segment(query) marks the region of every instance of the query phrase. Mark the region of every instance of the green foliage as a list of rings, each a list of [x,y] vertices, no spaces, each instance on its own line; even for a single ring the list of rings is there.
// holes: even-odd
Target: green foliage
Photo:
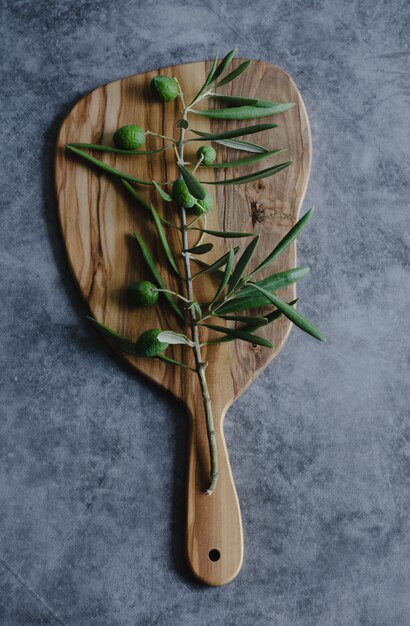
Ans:
[[[197,277],[206,273],[214,273],[214,274],[218,272],[220,267],[223,267],[227,263],[230,253],[230,251],[219,258],[211,264],[209,264],[203,261],[197,260],[195,261],[198,263],[204,268],[193,276]],[[234,255],[239,251],[239,245],[233,248]]]
[[[206,196],[206,191],[201,184],[195,177],[182,163],[178,163],[178,167],[190,193],[198,200],[203,200]]]
[[[121,350],[129,354],[135,355],[135,343],[124,337],[115,331],[111,329],[105,325],[99,322],[95,319],[87,316],[87,318],[95,328],[97,328],[105,337],[109,339]]]
[[[262,319],[267,321],[261,322],[257,322],[251,321],[246,324],[244,328],[251,332],[253,332],[262,326],[269,324],[273,322],[283,316],[282,312],[278,309],[277,309],[265,315]],[[298,301],[298,297],[296,299],[288,303],[290,307],[291,306],[295,306]]]
[[[210,165],[204,161],[204,164],[213,168],[219,169],[239,167],[242,166],[250,165],[285,151],[285,149],[277,149],[272,151],[265,151],[254,156],[241,159],[234,160],[232,161],[213,164]]]
[[[188,365],[168,357],[162,354],[161,354],[156,357],[156,358],[161,361],[169,365],[182,367],[183,368],[188,369],[195,373],[197,371],[196,370]]]
[[[143,185],[151,185],[152,183],[127,174],[116,169],[110,166],[104,162],[76,148],[72,145],[65,145],[66,149],[71,152],[80,157],[88,161],[100,169],[115,176],[127,181],[137,183]]]
[[[275,306],[291,321],[300,328],[315,338],[321,341],[325,341],[325,338],[318,328],[302,315],[295,310],[294,308],[283,301],[277,296],[267,291],[258,285],[254,284],[255,288],[259,291]]]
[[[138,156],[144,156],[156,154],[163,152],[169,148],[172,144],[165,147],[153,150],[127,150],[99,144],[79,143],[66,144],[68,145],[65,147],[72,147],[84,150],[85,149],[93,150],[93,151],[124,155],[131,156],[129,155]]]
[[[228,289],[227,296],[229,296],[237,286],[241,280],[250,261],[256,249],[259,239],[258,234],[248,245],[238,260],[235,267],[228,281]]]
[[[304,228],[310,219],[313,212],[313,208],[311,208],[296,224],[286,235],[266,258],[253,270],[252,275],[259,271],[271,263],[282,254],[287,247],[292,243],[301,232]]]
[[[216,87],[220,87],[225,85],[232,81],[243,73],[248,69],[251,64],[251,61],[243,61],[237,68],[232,71],[224,78],[216,84]]]
[[[231,249],[228,254],[228,255],[224,272],[223,277],[217,290],[211,302],[211,307],[213,303],[217,299],[225,288],[231,276],[235,253],[233,249]]]
[[[201,131],[191,130],[197,137],[187,140],[187,142],[198,141],[204,141],[202,140],[212,141],[228,139],[239,137],[266,131],[272,129],[279,127],[277,124],[257,124],[247,127],[243,127],[219,133],[208,133]]]
[[[258,336],[241,329],[234,329],[227,327],[212,324],[208,324],[204,323],[203,326],[218,332],[226,334],[235,339],[240,339],[244,341],[270,348],[273,348],[273,344],[264,338]]]
[[[165,290],[163,294],[166,299],[177,316],[183,320],[185,319],[181,311],[170,294],[167,293],[167,289],[165,284],[157,268],[156,264],[153,259],[148,247],[142,237],[138,233],[134,232],[134,236],[139,245],[140,249],[148,267],[152,275],[161,289]]]
[[[150,208],[152,216],[157,232],[158,236],[163,248],[165,254],[169,263],[178,276],[181,276],[176,262],[174,258],[169,244],[159,215],[156,210],[153,204],[150,202]]]
[[[234,49],[227,53],[227,54],[222,60],[213,75],[213,81],[215,81],[220,77],[230,64],[235,55],[236,55],[237,49]]]
[[[231,148],[248,152],[263,153],[269,152],[269,150],[263,146],[255,143],[242,140],[235,138],[253,134],[260,133],[269,130],[277,128],[278,124],[257,124],[247,127],[243,127],[232,130],[219,133],[208,133],[191,129],[189,130],[198,136],[187,140],[187,142],[200,141],[213,141],[218,144]]]
[[[187,251],[195,255],[202,255],[207,253],[212,250],[213,246],[213,244],[209,243],[205,243],[207,244],[198,245],[192,248],[189,248]]]
[[[199,91],[196,95],[191,104],[191,106],[197,101],[206,89],[213,81],[213,79],[217,70],[218,59],[218,55],[217,54],[213,62],[209,73],[204,83]]]
[[[144,199],[129,182],[121,178],[121,182],[123,186],[136,201],[139,206],[150,212],[151,210],[149,205]]]
[[[230,185],[245,184],[259,180],[268,177],[272,176],[287,168],[293,162],[289,161],[260,171],[255,173],[234,178],[217,181],[210,181],[205,184],[218,185]]]
[[[261,326],[266,325],[268,321],[267,317],[263,317],[255,315],[217,315],[218,318],[223,319],[229,321],[240,322],[244,322],[248,325],[255,325],[260,324]]]
[[[228,316],[218,315],[217,318],[230,319],[234,321],[245,321],[246,323],[239,329],[245,332],[252,333],[259,328],[275,321],[282,316],[282,312],[277,309],[263,317],[255,316]],[[233,341],[238,338],[230,335],[226,335],[223,337],[206,342],[206,345],[211,345]],[[293,306],[297,303],[298,299],[288,302],[289,306]]]
[[[241,140],[233,139],[223,139],[219,140],[215,140],[215,143],[237,150],[254,153],[264,153],[268,152],[268,149],[258,144],[251,142]]]
[[[152,183],[161,197],[161,198],[167,202],[172,202],[173,199],[171,195],[170,195],[164,190],[162,188],[157,182],[153,180]]]
[[[236,294],[234,298],[222,303],[215,310],[219,315],[250,310],[268,305],[270,301],[252,285],[246,283]],[[308,273],[309,269],[304,267],[288,270],[274,274],[256,283],[254,283],[272,293],[279,291],[293,284],[304,277]]]
[[[254,233],[250,233],[234,231],[235,232],[229,231],[217,231],[204,228],[191,227],[189,230],[193,230],[212,235],[213,236],[221,238],[241,238],[245,237],[254,236]]]
[[[196,110],[192,111],[197,115],[204,116],[212,119],[235,120],[248,120],[270,116],[281,113],[293,107],[295,103],[272,103],[271,106],[250,106],[232,107],[224,109]]]
[[[277,107],[279,106],[281,107],[286,106],[286,110],[293,107],[295,103],[276,103],[272,101],[252,98],[240,97],[214,93],[216,94],[211,94],[212,98],[232,106],[247,106],[267,108]],[[283,112],[282,110],[278,112]]]

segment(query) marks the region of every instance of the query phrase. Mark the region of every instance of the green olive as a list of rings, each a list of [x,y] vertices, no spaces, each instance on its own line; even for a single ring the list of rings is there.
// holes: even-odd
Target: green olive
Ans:
[[[139,126],[130,124],[124,126],[120,128],[115,132],[113,136],[113,140],[116,146],[121,149],[128,150],[134,150],[139,148],[144,145],[145,141],[145,131]]]
[[[172,196],[175,201],[181,206],[186,208],[190,208],[195,205],[196,199],[189,191],[187,186],[184,180],[180,178],[173,183],[172,190]]]
[[[162,342],[157,339],[158,335],[163,331],[160,329],[151,329],[142,333],[138,339],[135,344],[135,355],[142,357],[154,357],[159,355],[167,349],[169,345],[168,343]]]
[[[158,290],[156,286],[152,282],[148,281],[139,281],[128,286],[127,291],[127,299],[129,303],[134,306],[146,307],[152,305],[156,303],[158,299]]]
[[[207,166],[211,165],[215,162],[217,154],[215,150],[212,146],[204,145],[201,145],[195,154],[199,160],[202,156],[202,163]]]
[[[153,92],[158,99],[164,102],[175,100],[178,96],[180,92],[178,82],[173,78],[168,77],[164,76],[155,76],[151,81],[150,85]]]
[[[213,204],[213,200],[211,195],[207,191],[205,198],[201,200],[196,200],[196,204],[190,209],[190,212],[198,216],[204,214],[208,213],[212,208]]]

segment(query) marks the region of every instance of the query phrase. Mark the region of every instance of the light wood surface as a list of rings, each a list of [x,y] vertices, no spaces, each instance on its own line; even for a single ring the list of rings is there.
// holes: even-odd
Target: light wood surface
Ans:
[[[124,289],[130,283],[150,276],[131,235],[132,230],[139,231],[150,245],[162,275],[171,289],[182,291],[183,287],[170,272],[153,232],[149,217],[123,190],[119,182],[65,152],[64,143],[83,142],[111,144],[113,132],[126,123],[136,123],[155,132],[176,137],[178,131],[173,124],[181,117],[179,101],[164,104],[154,102],[149,91],[150,80],[159,72],[153,71],[121,79],[96,89],[78,102],[62,124],[56,148],[55,175],[60,224],[70,266],[81,293],[93,317],[133,340],[149,327],[187,332],[188,328],[176,319],[166,304],[143,310],[132,310],[125,304]],[[193,573],[202,582],[216,586],[230,582],[239,573],[243,558],[243,537],[240,509],[223,433],[224,415],[231,404],[283,347],[292,325],[283,318],[258,332],[273,342],[274,350],[237,341],[203,349],[204,357],[209,363],[206,373],[213,404],[219,450],[220,475],[216,490],[211,496],[204,495],[209,475],[209,457],[202,401],[196,374],[149,359],[137,359],[124,354],[123,358],[137,371],[170,392],[184,404],[190,420],[190,441],[187,501],[186,554]],[[287,160],[294,161],[291,167],[270,178],[242,186],[207,186],[214,197],[215,208],[209,216],[208,227],[216,229],[252,231],[261,235],[254,261],[260,262],[297,220],[309,177],[311,148],[309,123],[303,101],[292,79],[279,68],[263,62],[254,62],[248,72],[223,89],[225,93],[281,101],[294,101],[297,106],[286,113],[254,122],[224,122],[191,115],[191,126],[198,130],[215,131],[262,122],[278,122],[279,128],[248,138],[271,149],[286,147],[288,151],[256,165],[238,170],[201,170],[201,179],[229,178]],[[125,172],[149,180],[172,180],[177,177],[172,149],[158,155],[139,157],[95,153],[96,157]],[[208,61],[161,69],[159,74],[178,77],[189,101],[197,92],[210,68]],[[296,251],[293,245],[275,264],[261,273],[260,278],[273,272],[296,267]],[[139,191],[152,200],[168,219],[178,220],[176,207],[158,200],[157,192],[141,187]],[[194,282],[198,300],[211,295],[217,286],[208,275]],[[191,359],[190,348],[176,346],[166,352],[169,356],[186,362]],[[233,241],[213,238],[214,248],[206,260],[217,258]],[[246,155],[217,145],[219,161],[240,158]],[[288,301],[294,298],[296,290],[293,286],[282,291],[281,296]],[[193,142],[186,147],[186,159],[193,155],[200,144]],[[150,138],[148,147],[162,147],[161,139]],[[219,550],[220,558],[213,562],[208,555],[211,550]],[[181,246],[174,231],[170,234],[176,249]],[[215,333],[204,331],[203,338],[214,337]],[[235,240],[243,248],[248,240]]]

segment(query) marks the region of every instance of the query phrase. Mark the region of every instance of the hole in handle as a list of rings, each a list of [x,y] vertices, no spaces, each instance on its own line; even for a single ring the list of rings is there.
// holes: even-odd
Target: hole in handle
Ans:
[[[211,549],[209,552],[209,559],[214,562],[218,561],[220,558],[220,551],[216,549]]]

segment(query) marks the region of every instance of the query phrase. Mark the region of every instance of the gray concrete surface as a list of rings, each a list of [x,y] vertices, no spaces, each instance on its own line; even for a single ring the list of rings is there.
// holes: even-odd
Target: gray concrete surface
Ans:
[[[409,311],[409,48],[410,8],[407,1],[256,0],[251,2],[161,0],[109,2],[3,0],[1,7],[1,244],[0,624],[7,626],[43,624],[137,626],[408,626],[410,622],[410,538],[409,527],[410,433],[408,387],[410,334]],[[52,147],[63,116],[78,98],[101,83],[157,67],[207,58],[238,45],[242,56],[276,62],[296,79],[307,104],[312,126],[315,159],[305,207],[317,206],[315,218],[299,245],[300,259],[314,268],[300,288],[304,311],[317,321],[330,340],[323,346],[295,330],[282,354],[228,412],[226,431],[243,513],[246,549],[243,571],[233,584],[220,589],[204,588],[190,579],[182,554],[187,423],[178,405],[128,371],[84,321],[84,310],[67,269],[58,230],[52,183]]]

